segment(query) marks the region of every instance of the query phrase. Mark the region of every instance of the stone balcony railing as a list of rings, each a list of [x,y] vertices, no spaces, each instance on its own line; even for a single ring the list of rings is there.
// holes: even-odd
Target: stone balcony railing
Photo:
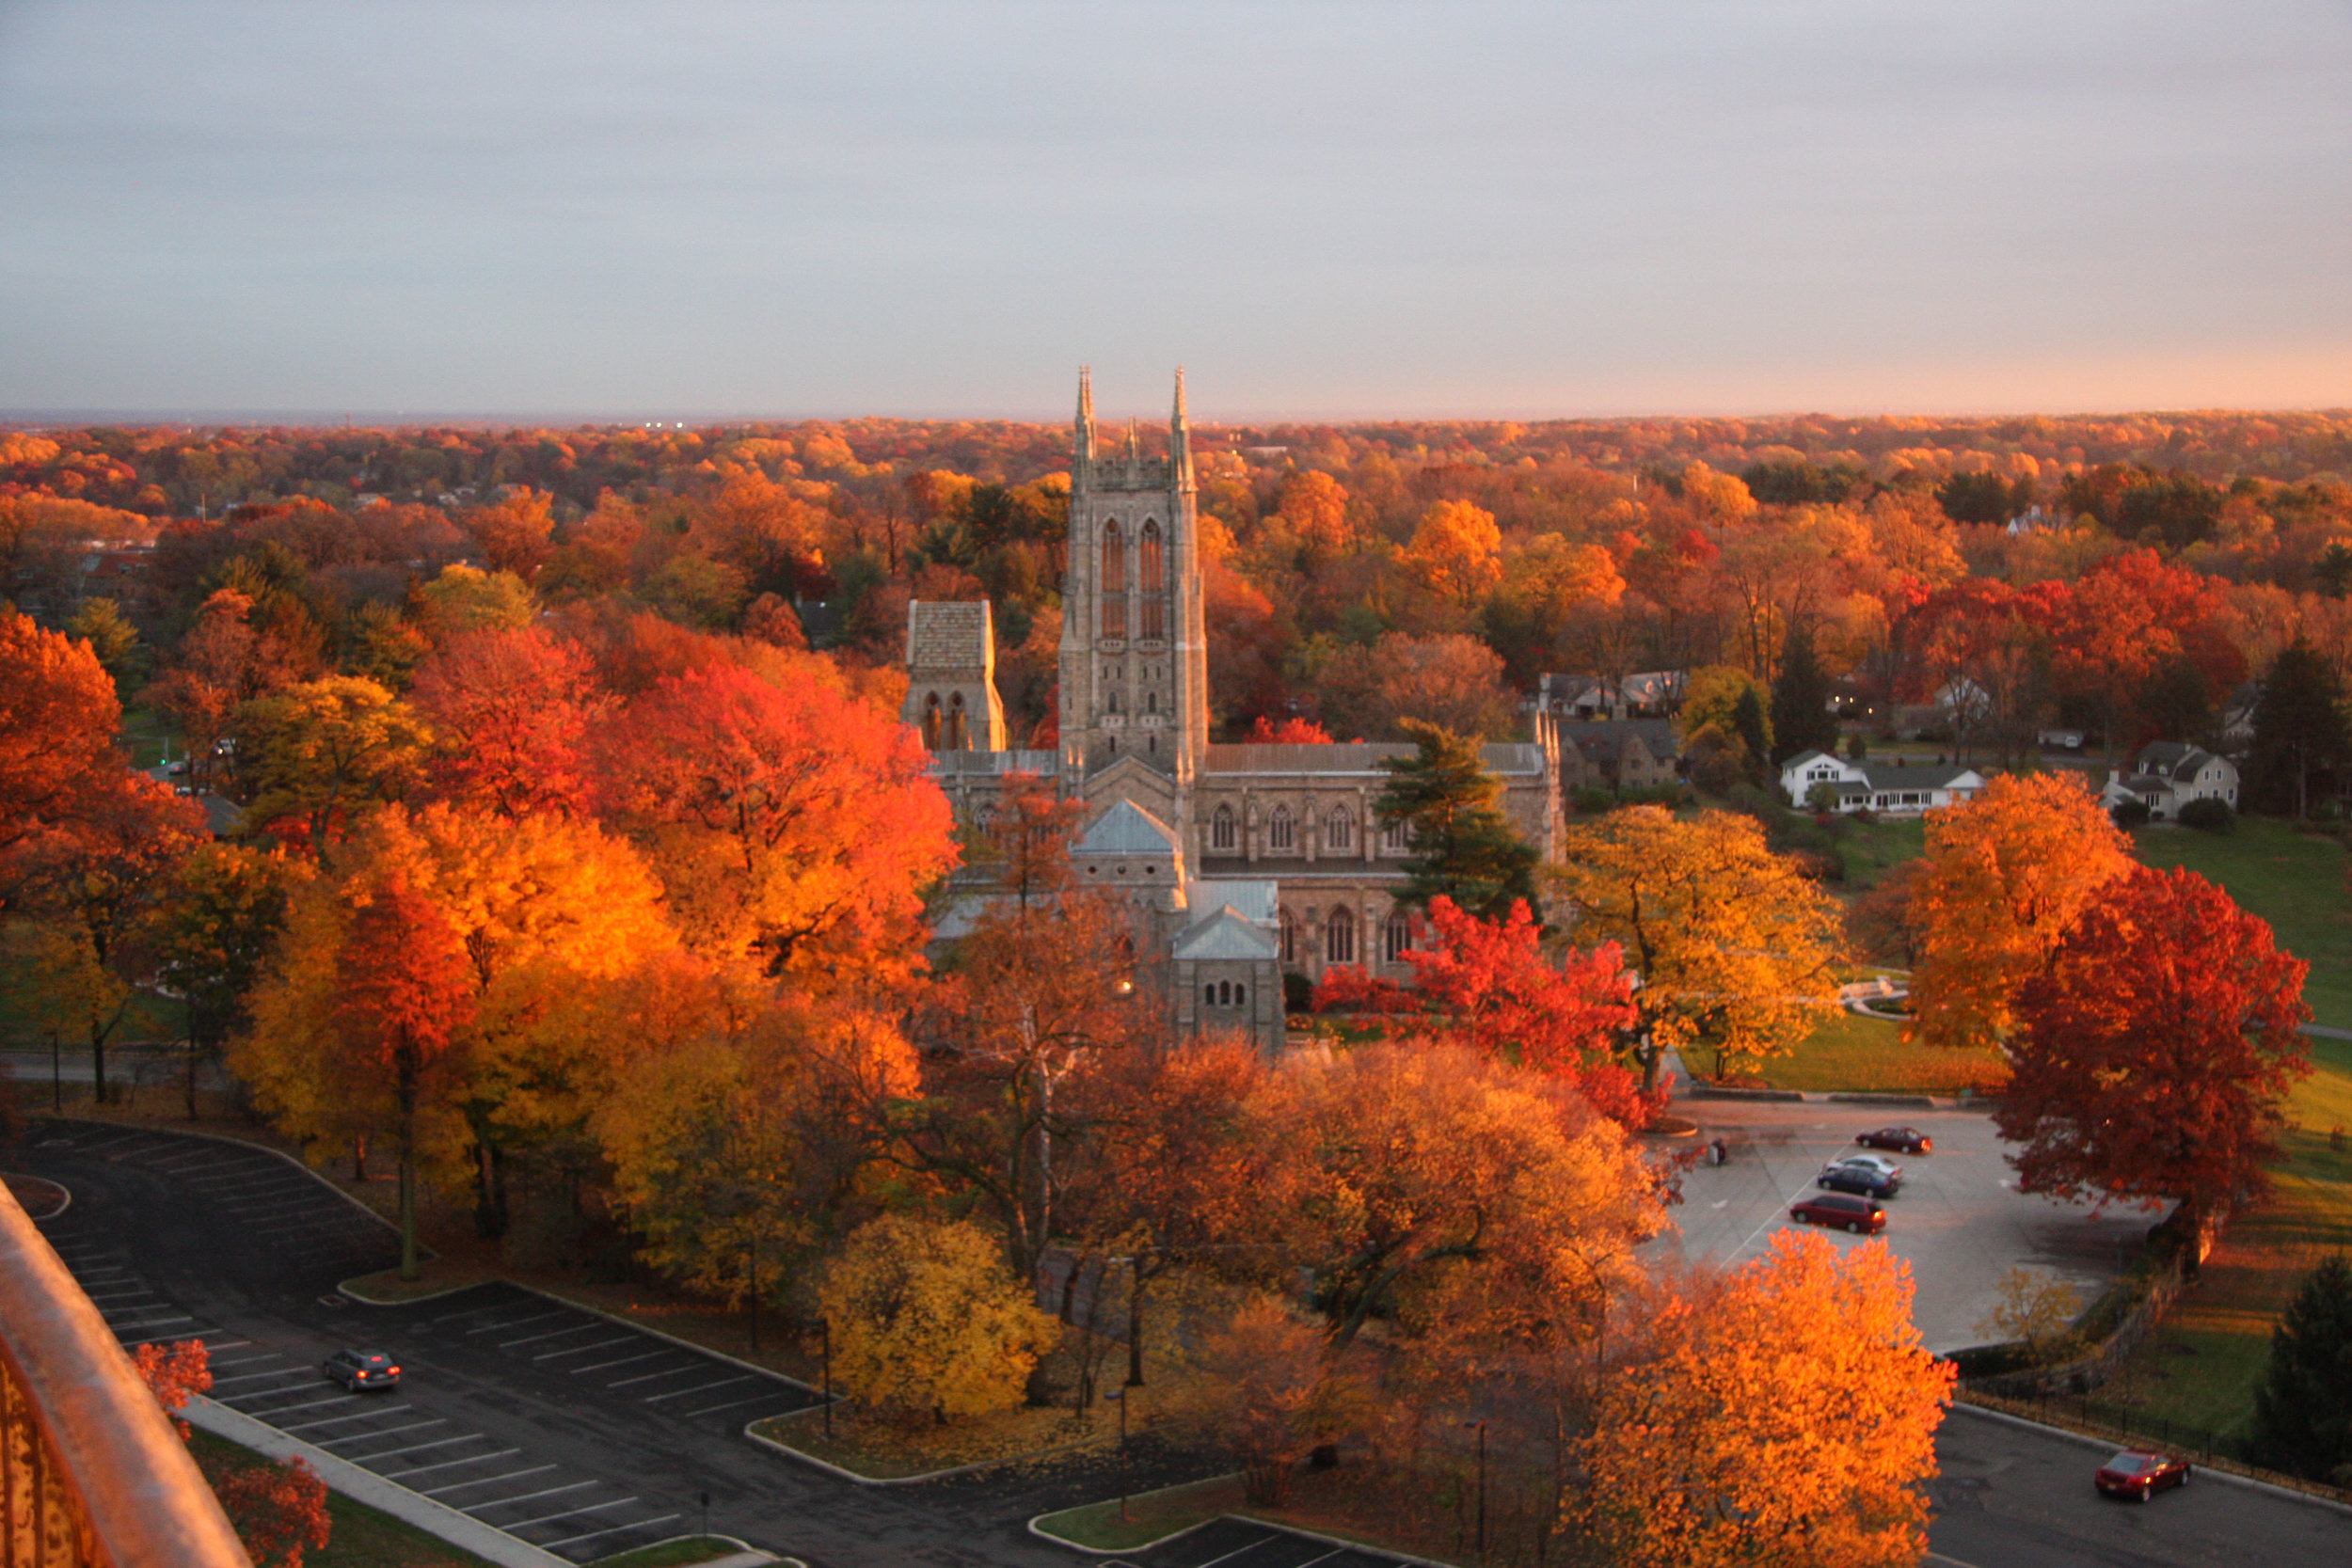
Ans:
[[[251,1568],[250,1560],[196,1464],[100,1314],[5,1184],[0,1184],[0,1568]]]

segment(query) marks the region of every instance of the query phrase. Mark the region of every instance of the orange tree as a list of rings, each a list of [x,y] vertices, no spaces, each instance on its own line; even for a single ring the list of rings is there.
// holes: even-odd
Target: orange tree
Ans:
[[[1913,885],[1909,921],[1919,955],[1911,986],[1914,1016],[1909,1035],[1931,1044],[1965,1047],[1994,1045],[2015,1025],[2012,1000],[2018,987],[2038,971],[2068,926],[2097,889],[2130,864],[2126,843],[2078,774],[1996,776],[1972,801],[1927,814],[1925,863]]]
[[[2200,1214],[2261,1193],[2289,1086],[2311,1070],[2299,1025],[2312,1015],[2300,997],[2308,964],[2278,950],[2267,924],[2238,908],[2224,892],[2190,871],[2135,867],[2087,904],[2042,972],[2020,990],[2016,1004],[2024,1033],[2011,1043],[2015,1069],[1996,1106],[1996,1126],[2019,1150],[2010,1157],[2025,1191],[2148,1202],[2174,1199]]]
[[[327,1507],[327,1488],[303,1458],[275,1464],[233,1465],[223,1458],[199,1459],[205,1476],[257,1568],[302,1568],[305,1548],[324,1550],[330,1542],[332,1521]],[[142,1344],[133,1353],[132,1363],[184,1442],[192,1435],[188,1424],[170,1415],[213,1386],[208,1349],[201,1340]]]
[[[1781,1568],[1888,1568],[1917,1563],[1926,1546],[1927,1501],[1919,1487],[1937,1472],[1932,1440],[1955,1374],[1923,1349],[1910,1314],[1914,1292],[1909,1269],[1877,1241],[1844,1254],[1820,1235],[1780,1232],[1769,1255],[1663,1298],[1641,1328],[1629,1364],[1603,1382],[1594,1429],[1582,1447],[1590,1480],[1583,1502],[1588,1529],[1623,1568],[1720,1568],[1767,1562]]]
[[[113,740],[121,714],[114,685],[88,644],[40,627],[28,617],[11,611],[0,615],[0,852],[72,814],[76,802],[91,782],[124,766]]]

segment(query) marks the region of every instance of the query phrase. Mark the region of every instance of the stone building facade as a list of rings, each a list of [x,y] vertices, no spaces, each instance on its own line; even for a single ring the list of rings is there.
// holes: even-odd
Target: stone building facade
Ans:
[[[1049,778],[1088,807],[1073,863],[1082,879],[1126,890],[1150,915],[1165,958],[1171,1007],[1181,1033],[1242,1028],[1271,1049],[1281,1042],[1283,974],[1317,979],[1332,965],[1359,964],[1399,979],[1410,977],[1411,920],[1400,901],[1408,847],[1378,825],[1373,806],[1388,780],[1378,762],[1414,751],[1406,744],[1211,744],[1202,581],[1198,562],[1196,494],[1181,370],[1163,455],[1144,453],[1132,425],[1120,451],[1104,446],[1083,370],[1073,436],[1071,502],[1058,674],[1059,750],[1006,750],[988,605],[919,603],[910,608],[908,718],[934,752],[933,774],[961,819],[978,819],[1012,773]],[[1486,746],[1486,766],[1505,784],[1504,807],[1519,832],[1549,861],[1561,833],[1557,725],[1539,711],[1533,742]]]

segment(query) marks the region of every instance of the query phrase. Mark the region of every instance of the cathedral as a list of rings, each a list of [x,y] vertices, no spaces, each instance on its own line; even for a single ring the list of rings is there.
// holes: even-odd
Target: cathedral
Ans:
[[[1413,752],[1406,744],[1220,744],[1210,741],[1207,638],[1197,545],[1197,502],[1183,372],[1178,370],[1164,457],[1143,454],[1131,425],[1122,451],[1105,450],[1095,421],[1089,375],[1081,370],[1074,428],[1058,672],[1059,750],[1009,750],[1002,703],[994,686],[993,622],[990,604],[916,601],[909,607],[907,719],[933,753],[932,774],[963,821],[984,818],[1008,775],[1039,775],[1087,807],[1072,857],[1075,876],[1130,895],[1160,945],[1176,1029],[1184,1036],[1221,1027],[1248,1033],[1271,1051],[1284,1039],[1283,975],[1318,979],[1330,965],[1360,965],[1399,979],[1410,978],[1411,912],[1399,902],[1409,848],[1398,831],[1382,832],[1373,809],[1388,780],[1379,761]],[[1536,713],[1534,741],[1486,745],[1486,768],[1505,784],[1503,807],[1520,834],[1550,861],[1561,827],[1557,739],[1548,714]]]

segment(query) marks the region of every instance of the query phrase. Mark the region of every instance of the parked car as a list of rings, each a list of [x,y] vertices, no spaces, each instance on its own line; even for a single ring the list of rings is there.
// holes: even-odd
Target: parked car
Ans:
[[[1885,1228],[1885,1212],[1879,1203],[1867,1196],[1832,1192],[1802,1198],[1789,1209],[1790,1217],[1800,1222],[1841,1227],[1852,1233],[1876,1232]]]
[[[1891,1126],[1864,1132],[1856,1137],[1855,1142],[1862,1147],[1893,1150],[1905,1153],[1924,1155],[1932,1152],[1932,1138],[1916,1129],[1905,1126]]]
[[[1824,1167],[1817,1178],[1817,1186],[1824,1190],[1851,1194],[1876,1198],[1892,1197],[1899,1187],[1899,1180],[1872,1167],[1837,1163]]]
[[[2192,1467],[2185,1459],[2155,1452],[2127,1451],[2117,1453],[2098,1469],[2093,1482],[2100,1493],[2146,1502],[2155,1491],[2187,1484]]]
[[[323,1364],[323,1370],[327,1379],[353,1392],[398,1386],[402,1370],[386,1353],[357,1350],[342,1350],[328,1357]]]
[[[1903,1166],[1881,1154],[1867,1153],[1854,1153],[1841,1156],[1832,1163],[1838,1165],[1870,1169],[1899,1181],[1903,1174]]]

